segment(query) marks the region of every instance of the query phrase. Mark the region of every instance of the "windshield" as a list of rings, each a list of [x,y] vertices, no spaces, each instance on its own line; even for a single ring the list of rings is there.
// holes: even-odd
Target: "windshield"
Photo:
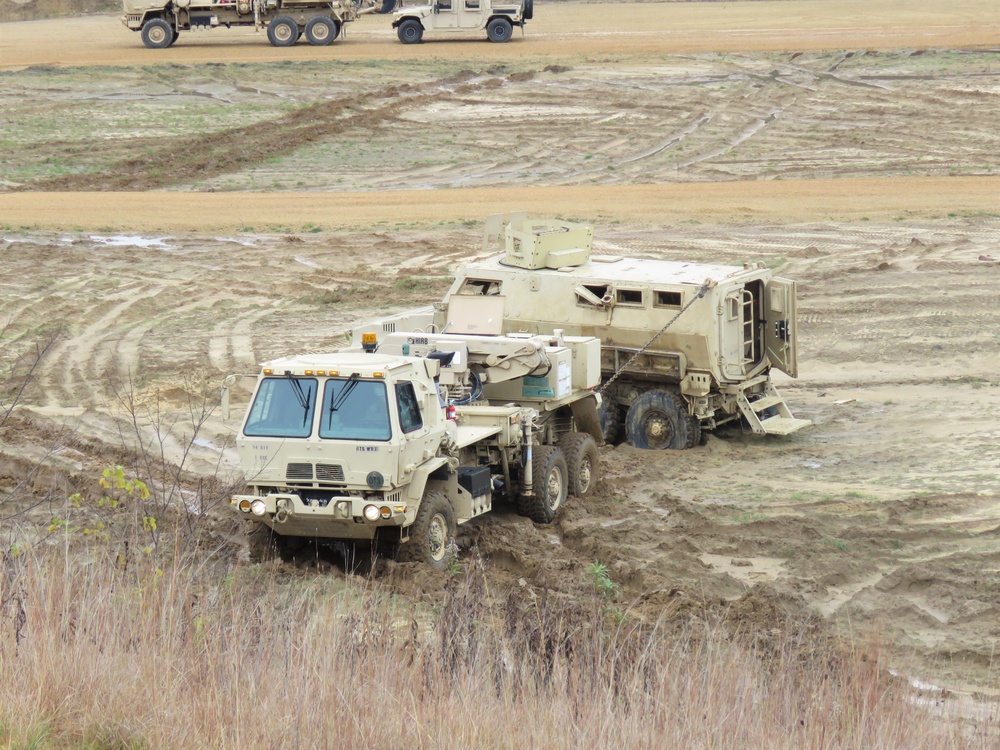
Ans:
[[[326,384],[321,411],[319,436],[323,438],[380,441],[388,441],[391,436],[386,386],[384,382],[364,381],[354,377],[345,379],[329,379]]]
[[[315,410],[317,387],[317,381],[313,379],[288,377],[269,377],[262,381],[254,399],[244,430],[246,436],[300,438],[309,436],[312,432],[313,415]]]

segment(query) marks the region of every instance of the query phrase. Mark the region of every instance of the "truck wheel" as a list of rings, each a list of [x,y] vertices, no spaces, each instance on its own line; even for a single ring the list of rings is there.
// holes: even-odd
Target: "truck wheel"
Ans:
[[[452,561],[456,532],[456,521],[454,511],[450,503],[440,490],[427,490],[420,505],[414,524],[411,528],[409,541],[401,545],[398,558],[405,561],[424,562],[438,570],[446,570]]]
[[[620,438],[622,433],[622,418],[621,407],[615,402],[610,400],[603,400],[598,410],[598,417],[605,444],[610,445],[616,445]]]
[[[523,20],[531,20],[533,17],[533,0],[524,0],[522,15]]]
[[[577,497],[583,497],[591,491],[596,483],[599,475],[599,456],[596,444],[593,438],[588,433],[571,433],[562,437],[557,444],[564,453],[566,458],[568,473],[568,494]]]
[[[295,20],[287,16],[278,16],[271,21],[267,30],[267,35],[270,42],[273,46],[280,47],[291,46],[297,41],[300,35],[298,24]]]
[[[508,42],[511,38],[513,29],[510,21],[504,18],[494,18],[487,23],[487,34],[489,41],[496,43]]]
[[[701,422],[697,417],[688,415],[688,439],[685,448],[693,448],[699,446],[701,443],[702,437]]]
[[[149,48],[160,49],[168,47],[173,41],[175,36],[175,32],[169,23],[163,19],[159,18],[155,18],[147,21],[143,26],[141,32],[141,38],[144,45]]]
[[[554,446],[538,446],[533,449],[532,468],[533,496],[519,495],[518,509],[521,514],[530,518],[537,523],[551,523],[559,509],[565,501],[568,493],[568,469],[565,455],[562,450]]]
[[[396,0],[383,0],[380,8],[375,13],[382,14],[386,14],[391,13],[394,9],[396,5]]]
[[[688,416],[687,404],[679,393],[663,390],[650,390],[640,395],[629,408],[626,421],[626,433],[628,441],[638,448],[655,450],[670,449],[683,449],[691,447],[691,421]]]
[[[322,16],[314,16],[307,24],[305,28],[305,34],[308,41],[311,45],[318,46],[326,46],[333,42],[339,34],[340,29],[337,23],[328,17]]]
[[[400,41],[405,44],[415,44],[421,42],[423,31],[423,27],[419,21],[411,18],[403,21],[399,26],[397,30],[397,35]]]

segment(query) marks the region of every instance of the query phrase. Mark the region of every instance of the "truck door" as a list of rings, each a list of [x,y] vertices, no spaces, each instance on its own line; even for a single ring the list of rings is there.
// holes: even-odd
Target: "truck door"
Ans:
[[[441,29],[456,28],[458,25],[458,13],[455,8],[464,1],[462,0],[434,0],[434,8],[435,16],[433,20],[434,28]]]
[[[468,29],[478,29],[483,27],[485,20],[482,5],[488,0],[452,0],[459,3],[462,8],[459,15],[458,24],[459,28]]]
[[[794,281],[773,277],[767,284],[765,296],[765,345],[767,356],[773,367],[793,377],[797,377],[796,308],[796,286]]]
[[[422,412],[421,401],[426,406],[431,399],[418,396],[412,382],[402,381],[394,384],[397,415],[403,440],[399,456],[399,475],[401,482],[406,473],[404,469],[408,466],[419,465],[425,460],[424,451],[433,446],[433,442],[428,442],[429,426]]]
[[[726,292],[722,300],[722,306],[717,312],[719,316],[719,359],[721,371],[725,378],[735,380],[742,380],[745,376],[743,357],[744,329],[743,323],[744,293],[743,287],[734,287]]]

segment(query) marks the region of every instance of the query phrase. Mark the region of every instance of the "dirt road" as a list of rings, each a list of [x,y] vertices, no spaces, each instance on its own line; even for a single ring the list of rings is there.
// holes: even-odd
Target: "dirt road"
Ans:
[[[542,6],[522,36],[505,45],[488,45],[474,34],[459,42],[447,36],[432,38],[415,49],[399,44],[385,16],[366,16],[347,28],[347,38],[323,49],[300,44],[290,49],[275,49],[251,29],[188,33],[168,52],[143,48],[137,34],[127,30],[116,18],[99,17],[5,24],[0,27],[0,68],[14,68],[32,65],[99,65],[154,64],[168,60],[182,64],[287,60],[376,59],[460,58],[465,65],[483,60],[516,60],[525,56],[554,57],[577,53],[647,59],[650,55],[695,52],[745,52],[988,46],[997,44],[999,32],[995,5],[987,0],[954,0],[945,4],[928,0],[909,0],[903,13],[894,0],[794,0],[752,3],[590,4],[561,3]]]
[[[14,227],[57,228],[76,231],[155,232],[238,231],[251,227],[259,231],[283,227],[365,227],[391,218],[394,223],[451,222],[543,205],[548,213],[592,217],[596,220],[661,223],[687,222],[852,220],[886,220],[903,214],[909,217],[939,217],[957,213],[991,213],[997,206],[1000,178],[910,178],[678,185],[639,185],[604,187],[578,187],[571,191],[554,187],[457,189],[442,191],[398,191],[370,193],[247,194],[236,200],[228,193],[0,193],[0,215],[5,223]]]
[[[993,660],[1000,629],[1000,188],[996,118],[1000,85],[994,3],[817,2],[544,6],[522,40],[499,46],[473,41],[427,43],[413,50],[393,42],[384,19],[367,19],[331,48],[276,50],[237,31],[194,34],[163,53],[145,49],[111,18],[0,26],[0,99],[7,128],[0,158],[0,348],[7,363],[51,340],[19,416],[0,429],[0,491],[30,475],[31,514],[46,522],[71,489],[125,455],[118,427],[123,391],[162,415],[137,426],[171,461],[184,461],[192,480],[237,472],[232,423],[212,414],[193,441],[190,406],[232,372],[252,372],[262,360],[296,351],[336,347],[345,328],[370,316],[427,302],[442,292],[456,263],[479,253],[479,224],[488,213],[516,209],[595,222],[598,251],[711,262],[762,261],[799,282],[801,378],[778,382],[794,411],[816,425],[790,438],[762,440],[730,429],[691,451],[651,454],[620,446],[602,451],[607,478],[591,499],[571,502],[552,528],[503,513],[469,526],[463,536],[487,556],[494,577],[570,596],[586,583],[585,565],[600,559],[623,589],[622,608],[649,617],[676,601],[729,600],[758,585],[827,615],[834,627],[879,629],[896,644],[895,666],[940,701],[952,700],[927,684],[989,696],[997,689]],[[10,532],[31,536],[27,515]]]

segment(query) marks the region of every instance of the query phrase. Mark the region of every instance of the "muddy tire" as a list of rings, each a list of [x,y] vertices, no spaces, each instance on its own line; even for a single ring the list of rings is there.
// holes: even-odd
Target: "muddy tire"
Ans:
[[[513,28],[511,22],[504,18],[494,18],[488,22],[486,29],[489,41],[495,43],[503,43],[508,41],[512,38]]]
[[[141,38],[144,45],[149,48],[156,49],[162,49],[170,46],[175,38],[175,33],[172,27],[166,20],[159,18],[155,18],[147,21],[143,26],[141,32]]]
[[[637,448],[653,450],[673,449],[678,450],[693,447],[692,420],[689,419],[687,405],[682,396],[677,392],[662,390],[650,390],[640,395],[629,408],[626,421],[626,433],[628,441]]]
[[[702,439],[701,421],[696,417],[692,416],[688,416],[688,439],[685,447],[689,449],[701,445]]]
[[[272,20],[268,26],[267,33],[268,38],[271,44],[276,47],[284,47],[293,45],[298,39],[300,35],[299,27],[295,20],[287,16],[278,16]]]
[[[568,469],[566,457],[562,450],[554,446],[538,446],[533,449],[532,468],[532,478],[534,494],[530,496],[520,495],[518,499],[518,509],[520,514],[528,517],[537,523],[551,523],[560,507],[564,504],[568,494]]]
[[[309,43],[314,46],[326,46],[332,43],[336,39],[340,32],[340,28],[337,22],[325,16],[315,16],[307,22],[305,29],[305,35]]]
[[[614,445],[619,442],[623,432],[623,422],[621,409],[617,403],[609,399],[603,400],[598,410],[598,417],[605,444],[610,445]]]
[[[404,44],[414,44],[418,43],[422,40],[423,28],[421,24],[418,20],[410,18],[403,21],[397,29],[397,35],[400,41]]]
[[[422,500],[414,523],[410,530],[410,540],[401,545],[397,557],[401,561],[423,562],[438,570],[446,570],[451,563],[456,545],[457,524],[454,510],[444,494],[439,490],[427,490]]]
[[[568,496],[583,497],[593,490],[599,476],[599,456],[596,443],[590,435],[585,433],[571,433],[559,439],[558,446],[563,452],[566,459],[568,475]]]

